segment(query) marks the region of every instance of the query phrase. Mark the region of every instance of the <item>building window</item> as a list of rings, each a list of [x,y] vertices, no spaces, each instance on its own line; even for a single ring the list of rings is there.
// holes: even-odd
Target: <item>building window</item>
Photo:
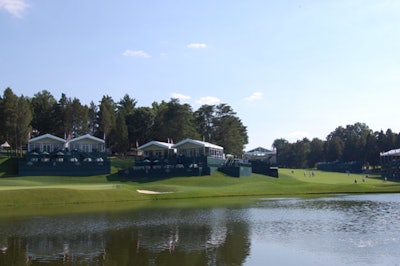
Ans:
[[[43,143],[42,148],[42,152],[51,152],[52,145],[48,143]]]
[[[90,152],[90,148],[89,144],[82,144],[81,147],[82,151],[85,152]]]

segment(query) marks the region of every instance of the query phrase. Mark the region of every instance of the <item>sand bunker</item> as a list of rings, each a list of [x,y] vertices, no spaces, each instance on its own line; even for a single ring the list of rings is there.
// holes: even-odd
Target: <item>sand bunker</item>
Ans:
[[[172,192],[161,192],[146,190],[135,190],[139,193],[146,194],[163,194],[174,193]]]

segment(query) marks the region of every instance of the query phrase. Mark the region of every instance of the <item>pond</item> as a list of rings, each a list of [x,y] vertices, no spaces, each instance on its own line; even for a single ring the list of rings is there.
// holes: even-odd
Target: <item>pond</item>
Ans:
[[[165,202],[146,207],[120,211],[109,211],[80,214],[40,215],[23,217],[0,217],[0,265],[267,265],[397,265],[400,260],[398,249],[400,242],[400,194],[378,194],[376,195],[347,195],[308,199],[291,198],[277,199],[237,200],[231,199],[229,205],[218,200],[206,206],[179,202]]]

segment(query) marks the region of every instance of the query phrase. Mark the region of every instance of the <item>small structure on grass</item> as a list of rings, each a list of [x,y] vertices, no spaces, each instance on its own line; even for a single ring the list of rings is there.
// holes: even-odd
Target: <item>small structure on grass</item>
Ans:
[[[190,176],[209,175],[215,171],[225,163],[224,156],[223,147],[211,143],[190,139],[185,139],[175,144],[156,141],[151,141],[137,148],[143,152],[143,159],[136,159],[134,167],[120,171],[119,176],[126,178],[133,178],[152,177],[159,178],[175,176]]]
[[[266,175],[274,177],[279,177],[277,163],[277,154],[276,149],[272,151],[262,147],[258,147],[248,151],[243,154],[243,159],[251,163],[252,171],[254,173]]]
[[[66,140],[50,134],[45,134],[31,139],[29,139],[27,148],[28,152],[52,152],[62,150],[65,148]]]
[[[381,174],[383,178],[390,179],[396,179],[400,178],[400,149],[395,149],[384,152],[380,152],[381,167]]]
[[[105,146],[105,141],[102,139],[93,136],[89,134],[88,134],[74,138],[70,140],[66,143],[67,147],[71,150],[77,150],[88,153],[94,153],[92,152],[98,153],[98,152],[102,153],[106,151]]]
[[[175,151],[176,150],[172,149],[173,144],[171,143],[162,142],[158,141],[151,141],[137,148],[137,150],[143,152],[142,155],[143,156],[147,158],[152,158],[163,159],[168,158],[175,155]]]
[[[28,149],[25,158],[19,160],[18,169],[19,175],[60,175],[69,176],[110,174],[111,165],[106,152],[104,140],[95,137],[87,134],[70,140],[66,140],[50,134],[45,134],[40,136],[33,138],[28,141]]]
[[[224,151],[223,147],[207,142],[196,140],[191,139],[187,138],[187,139],[181,141],[172,146],[174,147],[173,148],[177,149],[177,153],[179,156],[194,157],[198,157],[205,156],[215,158],[223,159],[224,157]]]
[[[8,156],[10,153],[11,146],[6,140],[4,143],[0,145],[0,151],[2,151],[3,153],[4,150],[7,151]]]

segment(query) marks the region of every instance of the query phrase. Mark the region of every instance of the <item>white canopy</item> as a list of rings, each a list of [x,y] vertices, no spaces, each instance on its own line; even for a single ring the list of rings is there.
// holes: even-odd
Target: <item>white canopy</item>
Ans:
[[[400,156],[400,149],[395,149],[385,152],[380,153],[380,156]]]
[[[11,147],[10,144],[6,141],[5,143],[1,144],[1,147],[4,148],[10,148]]]
[[[207,142],[196,140],[191,139],[187,138],[179,142],[172,146],[174,148],[179,148],[186,145],[187,147],[188,145],[192,147],[195,146],[205,148],[211,148],[219,150],[223,150],[223,147]]]
[[[158,141],[151,141],[137,148],[139,150],[143,150],[148,149],[152,147],[152,149],[171,149],[171,148],[173,144],[169,143],[162,142]]]

